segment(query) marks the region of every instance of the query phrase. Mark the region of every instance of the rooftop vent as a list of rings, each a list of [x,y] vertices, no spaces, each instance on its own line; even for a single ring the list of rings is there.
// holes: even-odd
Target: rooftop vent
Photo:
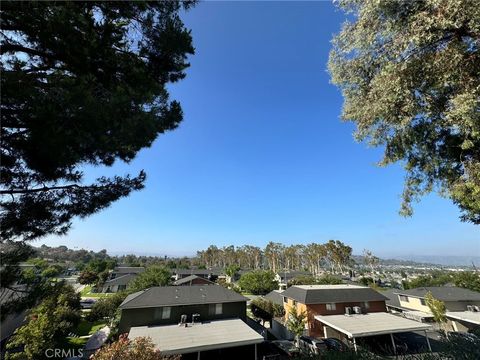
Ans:
[[[180,320],[179,326],[181,326],[187,323],[187,316],[186,314],[182,314]]]

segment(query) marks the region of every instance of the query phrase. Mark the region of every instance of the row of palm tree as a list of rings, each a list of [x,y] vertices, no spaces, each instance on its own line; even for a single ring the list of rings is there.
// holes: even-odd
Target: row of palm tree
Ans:
[[[306,270],[310,272],[314,275],[320,274],[325,268],[329,268],[333,272],[337,272],[342,273],[353,264],[352,253],[352,248],[338,240],[330,240],[326,243],[296,244],[286,246],[280,243],[274,242],[269,242],[264,249],[257,246],[245,245],[236,247],[232,245],[220,248],[214,245],[210,245],[206,250],[198,251],[197,256],[198,260],[208,268],[216,267],[225,268],[231,265],[236,265],[243,269],[269,269],[276,273],[281,271]]]

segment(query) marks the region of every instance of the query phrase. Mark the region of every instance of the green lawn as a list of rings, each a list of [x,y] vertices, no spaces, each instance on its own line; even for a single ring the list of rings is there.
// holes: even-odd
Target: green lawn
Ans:
[[[91,292],[92,288],[91,286],[85,286],[85,288],[80,292],[81,297],[86,297],[99,298],[104,297],[109,295],[106,293],[93,293]]]
[[[72,332],[78,335],[78,336],[82,336],[91,335],[105,326],[106,324],[104,321],[100,321],[90,322],[86,320],[82,319],[80,323],[78,325]]]

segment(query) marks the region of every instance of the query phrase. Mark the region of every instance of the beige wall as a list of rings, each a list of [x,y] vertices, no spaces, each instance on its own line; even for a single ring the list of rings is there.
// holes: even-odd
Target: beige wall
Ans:
[[[431,313],[429,307],[421,304],[421,299],[416,297],[408,296],[408,302],[400,300],[400,306],[408,309],[421,311]],[[480,301],[473,302],[469,301],[468,302],[458,301],[453,302],[445,302],[445,304],[447,311],[463,311],[467,310],[467,305],[475,305],[480,306]]]

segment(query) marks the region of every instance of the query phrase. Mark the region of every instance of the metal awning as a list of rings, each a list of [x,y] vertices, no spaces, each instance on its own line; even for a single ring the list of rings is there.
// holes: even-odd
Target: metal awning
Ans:
[[[230,319],[199,323],[193,325],[189,323],[187,327],[183,325],[152,326],[132,327],[128,336],[130,340],[137,337],[150,337],[156,348],[166,355],[191,353],[233,347],[258,344],[263,342],[264,338],[240,319]]]

